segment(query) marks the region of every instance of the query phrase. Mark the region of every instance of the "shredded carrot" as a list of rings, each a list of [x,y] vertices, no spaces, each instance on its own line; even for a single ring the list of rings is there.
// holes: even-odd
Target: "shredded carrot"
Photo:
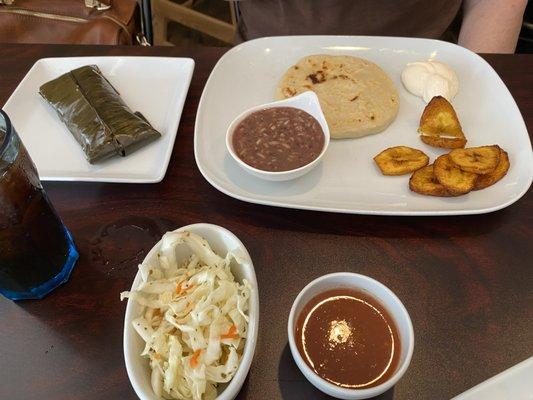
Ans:
[[[185,285],[186,286],[182,285],[186,282],[186,279],[184,279],[177,283],[176,287],[175,292],[177,295],[180,295],[191,289],[195,287],[194,283],[189,286]]]
[[[193,354],[189,362],[190,362],[190,366],[193,368],[195,368],[198,366],[199,362],[199,357],[202,351],[201,349],[197,349]]]
[[[219,337],[222,339],[235,339],[239,337],[238,332],[237,334],[237,329],[235,324],[232,324],[229,329],[228,333],[224,334],[223,334]]]
[[[176,284],[175,293],[179,295],[180,293],[181,295],[182,289],[183,291],[182,286],[183,282],[184,284],[185,279],[184,279],[182,280],[181,280]]]

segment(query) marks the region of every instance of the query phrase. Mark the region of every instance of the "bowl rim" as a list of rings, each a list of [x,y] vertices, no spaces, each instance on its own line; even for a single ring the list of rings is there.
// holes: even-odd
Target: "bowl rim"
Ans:
[[[318,99],[318,96],[312,91],[308,90],[296,96],[281,100],[260,104],[249,108],[245,110],[232,120],[227,129],[225,139],[226,147],[232,158],[242,167],[249,170],[257,175],[260,174],[271,177],[280,177],[300,172],[317,164],[323,157],[329,146],[331,138],[329,128]],[[293,108],[297,108],[305,112],[315,119],[320,125],[325,138],[323,147],[319,155],[308,163],[304,165],[294,169],[283,171],[268,171],[256,168],[246,163],[238,157],[234,150],[232,140],[237,126],[241,121],[254,112],[270,108],[273,108],[293,104]],[[313,101],[318,107],[318,115],[315,116],[306,109],[294,104],[301,100],[307,98]]]
[[[414,332],[412,322],[408,312],[403,304],[393,291],[383,284],[375,279],[365,275],[351,272],[337,272],[320,276],[310,282],[299,292],[292,305],[289,315],[287,326],[290,350],[297,365],[306,378],[316,387],[320,390],[330,395],[341,398],[354,399],[363,399],[373,397],[383,393],[388,390],[397,383],[406,371],[410,363],[414,349]],[[401,362],[392,376],[387,380],[379,385],[364,389],[350,388],[346,388],[332,384],[315,373],[306,363],[297,348],[294,333],[294,328],[296,321],[296,308],[302,301],[303,296],[316,285],[321,282],[346,277],[354,278],[365,281],[376,287],[380,287],[396,303],[399,308],[399,313],[389,312],[395,320],[397,325],[399,319],[405,320],[407,328],[407,349],[401,351],[406,351],[405,359]],[[362,289],[360,286],[349,283],[345,285],[336,285],[340,287],[350,287],[356,289]],[[379,298],[374,294],[373,290],[365,289],[374,297]]]
[[[241,361],[235,374],[232,379],[228,382],[224,390],[217,395],[217,400],[230,400],[237,396],[248,374],[256,350],[259,327],[259,296],[257,279],[253,262],[247,249],[239,238],[229,230],[221,226],[208,223],[196,223],[180,227],[170,232],[179,232],[188,230],[194,233],[199,229],[206,229],[221,233],[223,235],[231,238],[236,241],[239,249],[243,251],[245,261],[245,265],[248,270],[246,279],[248,280],[253,289],[250,296],[249,319],[247,337]],[[136,334],[136,332],[132,332],[131,322],[136,316],[132,315],[136,305],[129,298],[124,315],[123,342],[123,354],[128,377],[133,388],[138,397],[142,400],[161,400],[152,390],[151,385],[149,394],[141,387],[133,370],[133,363],[141,363],[145,361],[140,355],[129,351],[130,343],[130,333]],[[142,262],[143,263],[153,255],[159,248],[162,241],[162,237],[150,250],[146,255]],[[132,283],[130,291],[137,287],[141,281],[140,271],[137,271]]]

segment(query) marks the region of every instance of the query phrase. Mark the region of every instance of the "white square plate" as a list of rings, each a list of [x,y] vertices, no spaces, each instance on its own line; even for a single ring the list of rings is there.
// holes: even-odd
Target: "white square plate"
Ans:
[[[533,356],[485,381],[454,398],[451,400],[500,400],[504,399],[515,400],[529,400],[533,399],[533,366]]]
[[[21,138],[36,166],[42,180],[69,181],[88,181],[142,183],[159,182],[164,178],[172,150],[182,110],[194,69],[194,60],[187,58],[138,57],[74,57],[72,58],[49,58],[38,60],[33,66],[3,107]],[[133,111],[140,111],[162,136],[157,140],[125,157],[116,157],[94,165],[88,163],[81,148],[64,124],[60,121],[55,112],[38,93],[39,86],[71,70],[89,64],[95,64],[118,91],[125,102]]]
[[[485,213],[503,208],[518,200],[528,189],[533,179],[533,158],[530,141],[523,119],[513,98],[495,71],[479,56],[459,46],[435,40],[406,38],[331,36],[297,36],[264,38],[244,43],[232,49],[223,56],[213,70],[200,100],[195,129],[195,154],[198,167],[206,179],[217,189],[233,197],[250,202],[275,206],[336,212],[390,215],[444,215]],[[225,132],[232,120],[248,107],[273,101],[278,82],[286,70],[305,55],[323,54],[348,55],[366,58],[380,65],[394,81],[400,96],[400,108],[398,116],[391,126],[382,133],[358,139],[337,141],[333,140],[321,164],[307,175],[292,181],[282,182],[268,182],[247,174],[228,154],[225,145]],[[408,187],[409,176],[387,177],[380,174],[372,159],[377,154],[390,146],[405,145],[421,149],[429,155],[431,160],[446,151],[428,146],[421,142],[417,133],[418,122],[425,105],[421,99],[407,92],[401,82],[400,73],[408,62],[432,58],[448,63],[457,73],[460,81],[459,92],[453,102],[468,140],[467,146],[498,144],[509,153],[511,167],[507,175],[494,186],[456,198],[442,198],[428,197],[411,192]]]

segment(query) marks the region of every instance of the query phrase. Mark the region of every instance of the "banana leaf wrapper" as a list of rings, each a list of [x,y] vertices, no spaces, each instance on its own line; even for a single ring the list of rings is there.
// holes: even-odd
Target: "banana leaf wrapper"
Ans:
[[[121,98],[118,92],[102,74],[97,65],[89,65],[78,68],[42,85],[39,90],[40,95],[49,103],[83,149],[87,159],[91,164],[99,162],[116,155],[124,157],[136,150],[161,136],[140,113],[132,111]]]

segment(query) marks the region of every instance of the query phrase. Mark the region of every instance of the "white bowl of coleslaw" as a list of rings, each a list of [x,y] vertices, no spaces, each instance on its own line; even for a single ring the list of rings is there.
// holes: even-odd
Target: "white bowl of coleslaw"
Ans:
[[[140,336],[138,324],[135,328],[133,323],[145,317],[147,311],[151,306],[142,306],[132,293],[139,292],[139,288],[146,288],[147,282],[146,274],[156,265],[165,268],[162,258],[169,241],[169,235],[183,243],[183,233],[187,232],[205,239],[216,255],[207,254],[206,257],[221,257],[214,259],[220,261],[228,254],[234,254],[225,258],[228,268],[235,279],[235,285],[246,291],[246,296],[239,291],[236,303],[246,297],[247,310],[243,313],[240,307],[239,312],[249,320],[244,323],[245,340],[240,343],[237,350],[225,358],[228,366],[233,356],[233,366],[228,376],[233,376],[229,382],[220,384],[216,387],[216,400],[230,400],[235,398],[240,390],[248,373],[254,354],[257,340],[259,313],[259,305],[257,283],[254,267],[248,252],[240,240],[231,231],[216,225],[200,223],[186,226],[165,235],[149,252],[140,266],[130,291],[124,297],[128,296],[124,326],[124,354],[127,372],[133,388],[141,400],[159,400],[164,398],[156,394],[157,384],[153,386],[154,375],[152,367],[153,358],[148,359],[141,356],[147,342]],[[175,247],[175,261],[186,260],[194,254],[199,254],[205,251],[204,244],[200,242]],[[188,375],[183,371],[182,386],[187,386],[185,378],[192,382],[191,393],[196,395],[189,398],[194,399],[214,398],[213,390],[198,397],[198,387],[202,387],[202,382],[197,382],[193,371]],[[203,365],[210,352],[206,349],[204,355],[179,366],[174,366],[185,371],[190,366],[198,367],[198,359],[202,360],[200,368],[210,368]],[[218,373],[225,377],[228,370],[220,370],[221,366],[211,368],[211,375]],[[219,337],[226,341],[242,339],[224,334]],[[243,332],[243,327],[238,323],[234,323],[231,328]],[[213,322],[210,326],[208,344],[212,341]],[[167,365],[171,365],[171,352],[173,348],[170,344]],[[232,316],[233,320],[241,318],[235,310]],[[237,365],[235,352],[241,353]],[[141,301],[158,301],[152,295],[151,300],[145,299]],[[177,288],[183,288],[183,284],[178,284]],[[190,388],[185,388],[185,393]]]

